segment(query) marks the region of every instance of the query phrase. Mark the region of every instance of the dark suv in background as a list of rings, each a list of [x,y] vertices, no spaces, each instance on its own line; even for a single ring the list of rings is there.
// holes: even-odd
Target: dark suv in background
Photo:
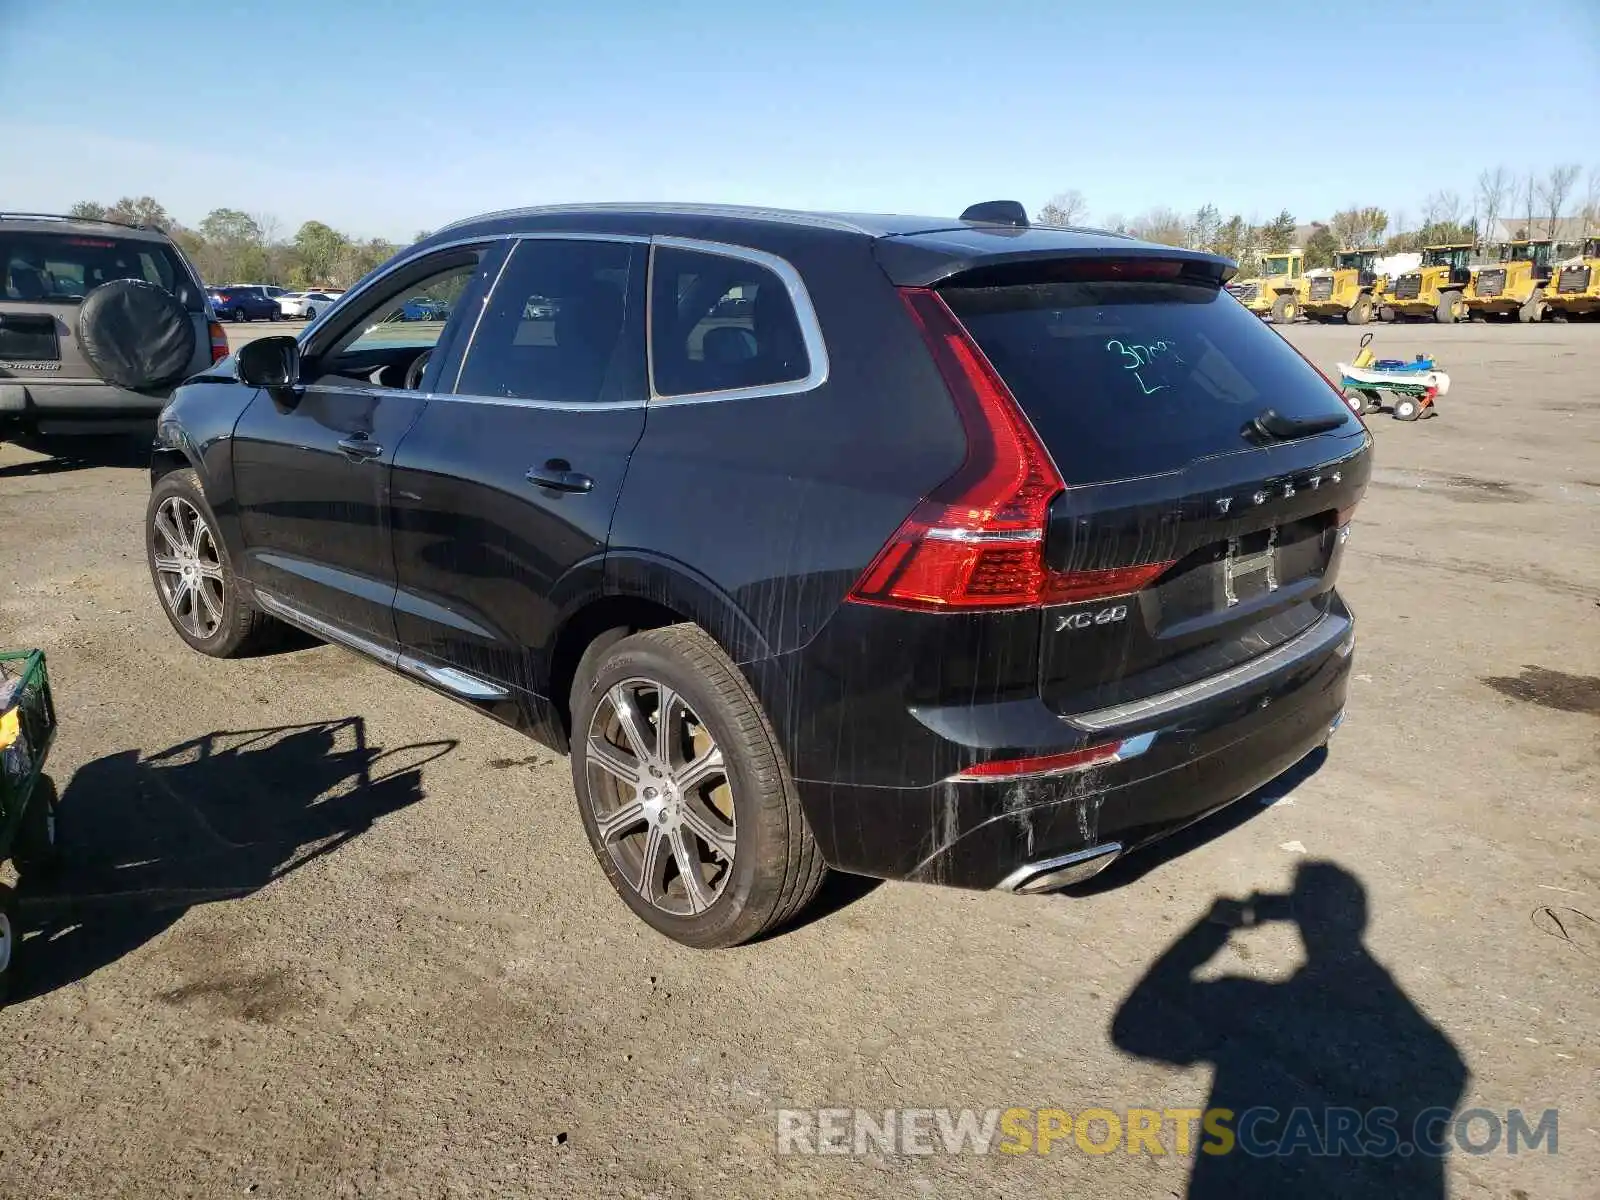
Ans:
[[[996,202],[953,219],[839,216],[730,208],[593,206],[515,211],[462,222],[405,250],[297,338],[265,338],[179,392],[160,421],[146,533],[152,579],[175,630],[199,652],[228,657],[260,646],[282,621],[348,647],[570,754],[580,814],[602,869],[632,910],[665,934],[699,947],[736,944],[792,919],[817,892],[826,866],[876,876],[1034,893],[1063,886],[1257,788],[1327,740],[1343,710],[1354,628],[1333,582],[1369,469],[1370,436],[1328,381],[1221,289],[1233,265],[1216,257],[1091,231],[1029,228],[1019,206]],[[439,322],[392,320],[419,294],[449,309]]]
[[[217,316],[236,322],[244,322],[257,319],[271,321],[282,320],[282,313],[276,296],[269,293],[269,289],[260,285],[232,285],[212,289],[209,294]]]
[[[170,238],[158,229],[41,214],[0,213],[0,438],[14,432],[105,432],[130,419],[146,427],[170,396],[172,385],[227,355],[227,343],[222,329],[211,321],[198,274]]]

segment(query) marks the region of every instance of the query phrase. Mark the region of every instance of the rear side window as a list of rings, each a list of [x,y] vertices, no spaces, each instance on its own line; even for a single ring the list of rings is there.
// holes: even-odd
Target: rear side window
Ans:
[[[658,396],[676,396],[777,385],[806,379],[812,369],[795,309],[784,282],[771,269],[742,258],[662,246],[655,249],[651,306],[653,380]]]
[[[157,242],[109,237],[45,233],[7,233],[0,228],[0,296],[10,302],[59,304],[80,302],[89,290],[112,280],[127,278],[146,280],[173,292],[183,277],[168,248]]]
[[[947,287],[940,292],[1003,377],[1056,460],[1069,484],[1109,481],[1175,470],[1198,458],[1245,448],[1244,425],[1269,407],[1290,418],[1336,415],[1355,421],[1339,396],[1284,340],[1219,288],[1183,282],[1076,281],[977,288]]]
[[[539,402],[581,404],[642,398],[643,331],[629,332],[642,323],[628,321],[631,281],[642,268],[644,250],[630,244],[583,240],[533,239],[518,242],[486,305],[456,383],[457,394],[525,399]]]

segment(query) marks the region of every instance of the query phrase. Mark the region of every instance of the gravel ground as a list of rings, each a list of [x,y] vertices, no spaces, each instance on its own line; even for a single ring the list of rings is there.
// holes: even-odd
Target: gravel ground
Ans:
[[[0,1196],[746,1196],[1183,1195],[1194,1160],[1174,1154],[1086,1154],[1068,1137],[1049,1155],[778,1156],[777,1109],[828,1106],[1159,1108],[1268,1104],[1286,1094],[1560,1113],[1559,1152],[1452,1154],[1424,1193],[1550,1200],[1593,1196],[1600,1165],[1600,828],[1600,329],[1586,325],[1415,327],[1379,329],[1380,352],[1435,351],[1455,380],[1438,419],[1408,425],[1374,416],[1378,464],[1347,555],[1343,587],[1362,624],[1348,718],[1329,755],[1081,895],[1027,898],[835,880],[816,919],[784,936],[732,952],[693,953],[652,934],[611,894],[583,838],[565,760],[341,650],[318,646],[247,662],[217,663],[185,650],[160,615],[143,563],[141,523],[147,484],[136,446],[0,446],[0,642],[48,648],[63,728],[52,758],[72,864],[54,888],[23,882],[26,978],[0,1018]],[[1217,938],[1199,990],[1167,954],[1221,897],[1288,891],[1316,859],[1339,864],[1298,880],[1359,880],[1370,915],[1364,944],[1278,921]],[[1288,336],[1325,369],[1355,351],[1356,330],[1297,326]]]

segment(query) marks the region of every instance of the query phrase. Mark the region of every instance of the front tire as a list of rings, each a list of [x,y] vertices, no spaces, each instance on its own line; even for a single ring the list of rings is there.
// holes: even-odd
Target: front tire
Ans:
[[[1521,323],[1538,323],[1544,316],[1544,306],[1542,298],[1535,294],[1521,306],[1516,315],[1516,320]]]
[[[827,873],[770,725],[748,683],[715,642],[696,625],[680,624],[623,638],[594,655],[573,685],[572,772],[585,832],[607,878],[634,913],[658,931],[692,948],[735,946],[788,923],[813,900]]]
[[[242,657],[267,647],[283,627],[251,605],[241,592],[225,546],[217,532],[218,525],[193,469],[182,469],[163,476],[153,487],[146,514],[147,560],[157,595],[174,630],[193,649],[214,658]]]
[[[1396,400],[1393,411],[1394,418],[1406,422],[1416,421],[1420,416],[1422,409],[1421,403],[1415,397],[1403,396]]]
[[[1460,293],[1456,291],[1447,291],[1441,294],[1435,313],[1435,319],[1436,323],[1450,324],[1461,320],[1463,315],[1463,303]]]
[[[1346,314],[1346,322],[1351,325],[1364,325],[1368,323],[1372,314],[1372,302],[1369,296],[1364,295],[1359,297]]]
[[[1293,300],[1286,296],[1280,296],[1274,300],[1271,312],[1273,324],[1290,325],[1298,314],[1297,308]]]

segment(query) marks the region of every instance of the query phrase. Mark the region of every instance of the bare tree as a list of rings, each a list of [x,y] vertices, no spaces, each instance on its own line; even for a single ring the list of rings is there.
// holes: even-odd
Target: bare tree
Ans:
[[[1189,222],[1183,215],[1169,208],[1157,207],[1139,215],[1129,223],[1128,232],[1143,240],[1181,247],[1186,244],[1190,234]]]
[[[1477,206],[1482,216],[1483,240],[1490,240],[1495,234],[1495,222],[1499,217],[1515,186],[1515,179],[1505,167],[1500,166],[1490,170],[1481,171],[1477,181],[1478,197]]]
[[[265,212],[258,212],[251,215],[258,228],[260,242],[265,245],[270,245],[276,243],[280,240],[282,232],[282,225],[280,221],[275,215]]]
[[[1572,163],[1555,166],[1539,187],[1540,198],[1546,206],[1548,218],[1547,236],[1552,239],[1556,237],[1561,216],[1568,197],[1581,171],[1579,164]]]
[[[1458,224],[1463,206],[1460,194],[1449,190],[1441,190],[1428,196],[1424,206],[1424,227],[1442,224]]]
[[[1585,193],[1585,198],[1581,213],[1584,223],[1584,233],[1586,237],[1592,230],[1600,229],[1600,167],[1593,167],[1589,171]]]
[[[1087,205],[1083,194],[1075,189],[1070,189],[1054,196],[1036,215],[1036,222],[1043,225],[1068,226],[1080,223],[1087,216]]]
[[[1528,238],[1533,236],[1535,199],[1538,182],[1536,174],[1530,171],[1521,183],[1521,193],[1520,197],[1523,202],[1523,210],[1518,216],[1521,231],[1514,233],[1517,238]]]

